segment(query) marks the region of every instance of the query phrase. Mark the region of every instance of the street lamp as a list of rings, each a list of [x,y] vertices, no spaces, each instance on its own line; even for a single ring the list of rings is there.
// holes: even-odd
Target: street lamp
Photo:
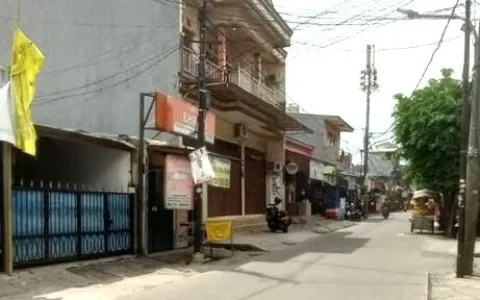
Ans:
[[[437,20],[454,19],[463,21],[465,24],[460,28],[464,31],[466,30],[466,26],[464,26],[468,23],[469,27],[470,27],[476,42],[478,35],[474,25],[464,17],[455,14],[451,15],[441,14],[428,14],[420,13],[411,9],[405,9],[399,8],[397,11],[406,15],[408,19],[428,19]]]

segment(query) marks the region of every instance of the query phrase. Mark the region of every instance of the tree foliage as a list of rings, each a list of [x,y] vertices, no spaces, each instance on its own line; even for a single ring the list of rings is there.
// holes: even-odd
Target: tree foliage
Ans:
[[[400,94],[393,96],[397,101],[393,115],[395,122],[394,132],[397,142],[401,145],[400,156],[410,163],[405,171],[408,178],[416,183],[419,187],[426,188],[445,193],[454,194],[458,187],[459,173],[460,129],[460,113],[461,83],[452,77],[452,69],[443,69],[441,79],[431,79],[426,87],[414,91],[410,97]]]

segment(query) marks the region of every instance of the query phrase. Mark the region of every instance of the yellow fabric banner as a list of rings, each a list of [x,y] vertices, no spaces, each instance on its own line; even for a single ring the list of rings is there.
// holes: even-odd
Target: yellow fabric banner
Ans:
[[[230,221],[207,221],[206,224],[207,241],[210,242],[218,242],[222,241],[231,240],[232,238],[232,222]]]
[[[37,138],[32,118],[31,106],[35,96],[36,88],[36,82],[37,76],[44,64],[45,57],[36,45],[24,34],[20,28],[17,28],[14,33],[12,53],[11,79],[15,106],[16,124],[16,146],[24,152],[33,156],[36,156],[36,140]]]

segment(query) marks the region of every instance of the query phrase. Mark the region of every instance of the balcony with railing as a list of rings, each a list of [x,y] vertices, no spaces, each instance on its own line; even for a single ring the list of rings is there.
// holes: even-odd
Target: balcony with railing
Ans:
[[[282,99],[283,99],[281,91],[275,88],[268,87],[267,85],[244,69],[239,66],[227,71],[214,63],[207,60],[206,69],[206,76],[208,81],[213,82],[224,82],[235,85],[243,90],[267,103],[280,109],[285,111],[285,104]],[[182,72],[189,77],[196,78],[198,74],[198,65],[199,57],[192,49],[184,48],[182,55]]]

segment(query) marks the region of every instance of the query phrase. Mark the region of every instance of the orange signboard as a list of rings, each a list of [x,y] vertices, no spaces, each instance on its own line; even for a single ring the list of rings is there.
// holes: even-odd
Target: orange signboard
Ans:
[[[196,106],[184,100],[176,98],[172,96],[161,93],[157,93],[155,99],[155,124],[157,129],[163,131],[186,136],[196,137],[197,119],[199,111]],[[208,143],[214,143],[215,133],[215,116],[212,112],[207,112],[205,120],[205,138]]]

